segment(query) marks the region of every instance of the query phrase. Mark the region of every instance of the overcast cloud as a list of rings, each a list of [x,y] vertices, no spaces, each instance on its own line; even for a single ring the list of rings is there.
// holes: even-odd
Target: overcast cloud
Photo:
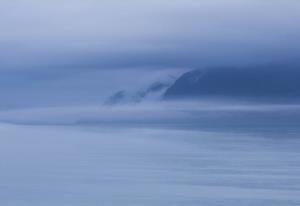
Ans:
[[[1,31],[0,35],[2,68],[13,68],[24,69],[40,67],[70,68],[98,68],[154,65],[179,66],[212,65],[214,60],[220,64],[257,63],[268,63],[274,61],[274,56],[279,61],[293,60],[299,50],[299,44],[297,40],[300,33],[299,18],[300,1],[291,0],[267,0],[263,1],[229,0],[194,1],[190,0],[157,1],[137,0],[120,1],[116,0],[89,0],[85,1],[73,0],[53,0],[49,1],[21,0],[2,0],[0,4],[0,19]]]
[[[144,71],[146,76],[150,71],[168,69],[190,69],[202,67],[221,66],[247,66],[271,64],[296,64],[300,50],[299,39],[300,33],[300,26],[298,22],[300,18],[300,2],[296,0],[200,0],[196,1],[190,0],[125,0],[50,0],[39,1],[33,0],[1,0],[0,5],[0,55],[1,97],[8,100],[1,107],[18,102],[22,105],[25,98],[22,94],[31,93],[33,98],[45,99],[45,91],[53,101],[61,101],[74,102],[77,98],[66,98],[66,96],[77,96],[70,91],[89,91],[99,90],[99,97],[102,91],[111,90],[115,87],[102,86],[107,78],[100,72],[123,69],[132,69]],[[58,81],[63,82],[62,93],[56,96],[59,91],[51,89]],[[126,75],[122,75],[123,80],[120,86],[127,81],[132,83],[131,71]],[[86,94],[79,99],[88,99]],[[89,97],[95,96],[95,91]],[[83,78],[90,75],[92,78]],[[142,71],[139,76],[144,76]],[[55,98],[50,95],[55,93]]]

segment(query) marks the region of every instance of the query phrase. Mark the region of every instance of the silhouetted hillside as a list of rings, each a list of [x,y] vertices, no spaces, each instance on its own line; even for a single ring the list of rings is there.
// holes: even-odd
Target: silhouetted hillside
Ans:
[[[245,69],[223,68],[217,68],[219,69],[196,70],[188,72],[179,77],[175,82],[166,92],[164,96],[165,99],[199,98],[213,97],[261,99],[299,99],[300,95],[300,69]]]

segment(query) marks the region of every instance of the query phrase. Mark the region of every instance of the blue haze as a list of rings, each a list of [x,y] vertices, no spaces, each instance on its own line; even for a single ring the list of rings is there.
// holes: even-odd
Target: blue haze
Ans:
[[[299,103],[300,43],[300,1],[293,0],[113,0],[0,0],[0,205],[7,206],[165,206],[193,206],[197,205],[218,206],[293,206],[300,205],[300,107]],[[202,77],[197,71],[205,69],[206,73]]]

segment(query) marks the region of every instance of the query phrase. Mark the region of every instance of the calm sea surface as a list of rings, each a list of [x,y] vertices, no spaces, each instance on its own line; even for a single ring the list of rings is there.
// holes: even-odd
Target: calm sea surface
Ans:
[[[100,124],[96,125],[58,126],[32,126],[0,124],[0,205],[7,206],[97,206],[101,205],[110,206],[197,206],[201,205],[212,206],[251,206],[255,205],[274,206],[293,206],[300,205],[300,135],[297,116],[292,113],[265,117],[264,115],[252,114],[246,119],[244,115],[227,116],[223,114],[222,118],[204,116],[191,123],[180,122],[161,125],[157,124],[115,125]]]

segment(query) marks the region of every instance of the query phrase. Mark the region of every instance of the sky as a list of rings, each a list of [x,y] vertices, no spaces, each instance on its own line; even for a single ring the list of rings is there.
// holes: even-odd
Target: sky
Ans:
[[[115,90],[130,87],[139,87],[156,79],[163,78],[169,74],[179,74],[184,71],[203,67],[226,66],[244,66],[248,68],[265,65],[297,65],[300,48],[299,38],[300,34],[300,26],[298,22],[300,18],[300,2],[296,0],[166,0],[122,0],[46,0],[42,1],[30,0],[1,0],[0,5],[0,109],[23,107],[56,106],[100,103],[104,97]]]

